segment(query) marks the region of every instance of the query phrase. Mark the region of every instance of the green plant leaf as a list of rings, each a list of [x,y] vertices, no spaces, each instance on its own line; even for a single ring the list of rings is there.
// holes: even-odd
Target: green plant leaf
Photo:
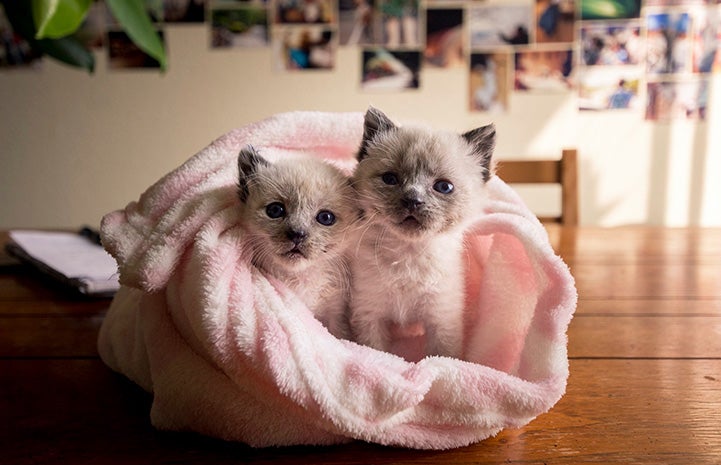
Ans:
[[[32,0],[33,16],[36,29],[35,39],[40,39],[49,38],[54,39],[64,37],[76,31],[86,16],[92,0]]]
[[[90,73],[94,72],[94,66],[95,62],[94,57],[91,52],[87,50],[83,44],[74,37],[63,37],[59,39],[44,39],[36,42],[39,49],[50,56],[60,61],[73,66],[84,68]]]
[[[132,41],[143,51],[159,62],[162,70],[166,69],[167,64],[165,51],[162,40],[155,29],[146,10],[143,0],[105,0],[114,16],[119,22]]]
[[[83,68],[92,73],[94,69],[94,57],[75,37],[64,37],[60,39],[45,39],[39,40],[35,39],[36,31],[30,2],[11,0],[0,0],[5,10],[6,15],[14,31],[29,43],[33,49],[72,66]]]

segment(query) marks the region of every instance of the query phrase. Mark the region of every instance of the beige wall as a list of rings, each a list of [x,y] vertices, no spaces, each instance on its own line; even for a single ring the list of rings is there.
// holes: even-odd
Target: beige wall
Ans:
[[[421,75],[422,90],[399,93],[366,93],[359,91],[360,56],[355,48],[340,49],[336,72],[279,73],[272,70],[270,50],[210,51],[205,27],[167,27],[170,69],[164,76],[152,71],[106,71],[104,56],[99,55],[96,74],[91,76],[48,61],[41,72],[15,70],[0,72],[0,98],[2,113],[0,128],[0,227],[75,227],[81,224],[97,225],[102,215],[135,199],[150,184],[226,131],[278,112],[293,110],[362,111],[371,103],[396,118],[424,120],[439,127],[465,130],[494,120],[499,131],[497,158],[558,156],[563,147],[578,147],[580,156],[581,223],[613,226],[631,223],[721,225],[721,182],[721,79],[714,80],[708,122],[648,123],[637,113],[578,113],[573,95],[512,95],[510,113],[498,115],[467,112],[467,73],[463,70],[449,71],[427,70]],[[523,192],[533,208],[552,212],[555,193]]]

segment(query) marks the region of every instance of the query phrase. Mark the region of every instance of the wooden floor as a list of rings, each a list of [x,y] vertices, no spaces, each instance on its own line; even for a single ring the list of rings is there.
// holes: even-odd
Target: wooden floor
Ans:
[[[189,434],[157,432],[149,424],[150,396],[105,367],[96,355],[95,340],[108,300],[85,300],[69,295],[26,269],[0,258],[0,464],[178,463],[398,464],[403,463],[497,464],[512,463],[534,464],[619,463],[642,464],[721,464],[721,230],[626,228],[619,229],[571,228],[548,229],[555,245],[576,278],[580,298],[577,313],[569,328],[570,377],[566,396],[550,411],[519,430],[505,430],[496,437],[463,449],[431,452],[402,450],[360,443],[334,447],[301,447],[259,450]]]

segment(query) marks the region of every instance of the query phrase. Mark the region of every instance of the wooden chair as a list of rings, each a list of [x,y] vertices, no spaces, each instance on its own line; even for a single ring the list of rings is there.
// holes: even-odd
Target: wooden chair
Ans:
[[[500,160],[495,173],[508,184],[534,184],[538,183],[551,184],[561,184],[561,215],[550,217],[538,217],[543,222],[553,222],[573,226],[578,225],[578,212],[577,153],[576,149],[563,149],[561,160]]]

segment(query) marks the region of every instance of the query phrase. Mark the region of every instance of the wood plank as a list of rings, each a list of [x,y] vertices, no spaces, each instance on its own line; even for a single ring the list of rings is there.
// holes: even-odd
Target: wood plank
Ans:
[[[564,227],[550,224],[545,226],[550,237],[557,239],[562,234],[566,240],[558,252],[567,259],[573,258],[577,262],[589,262],[593,260],[605,260],[616,259],[622,261],[655,260],[673,261],[673,259],[683,259],[689,261],[707,261],[711,263],[721,263],[721,228],[653,228],[638,226],[611,228],[582,228]]]
[[[568,331],[569,343],[569,357],[622,358],[721,358],[721,316],[712,317],[664,316],[584,316],[580,315],[573,319]]]
[[[567,393],[555,407],[523,428],[503,431],[498,436],[468,447],[446,451],[416,451],[383,447],[359,442],[331,447],[301,447],[257,449],[189,434],[157,432],[149,424],[150,397],[123,378],[112,373],[97,360],[0,360],[0,407],[5,421],[0,422],[0,444],[4,464],[80,464],[93,463],[122,464],[204,463],[301,464],[386,464],[409,463],[493,464],[506,463],[540,464],[615,463],[686,465],[717,464],[721,451],[721,435],[717,433],[721,418],[721,360],[573,360]]]
[[[675,264],[667,263],[636,265],[630,263],[602,264],[576,263],[570,263],[570,270],[576,281],[579,297],[587,299],[629,299],[634,298],[639,299],[684,298],[711,299],[721,297],[721,264]]]
[[[687,316],[721,316],[721,298],[697,299],[682,298],[678,299],[661,298],[633,299],[624,300],[620,299],[589,299],[582,296],[578,303],[576,316],[592,315],[596,316],[631,315],[645,316],[664,315]]]
[[[110,304],[111,299],[80,299],[76,301],[72,300],[61,301],[48,299],[50,300],[24,301],[6,301],[0,300],[0,318],[14,316],[27,316],[31,315],[38,316],[86,316],[101,315],[105,313]]]
[[[25,266],[19,266],[11,269],[5,268],[0,270],[0,317],[5,315],[32,314],[89,314],[101,312],[108,307],[111,299],[85,296],[76,291],[67,288]]]
[[[0,302],[25,302],[41,300],[51,300],[77,302],[95,300],[108,300],[104,298],[85,296],[76,290],[55,281],[51,278],[25,265],[20,265],[12,267],[0,269]]]
[[[496,167],[496,174],[508,184],[521,183],[561,183],[561,169],[559,160],[499,160]]]
[[[46,317],[42,316],[34,317],[6,317],[0,318],[0,358],[49,357],[97,357],[97,337],[104,315],[99,314],[88,317]]]
[[[716,308],[696,315],[676,313],[668,302],[659,302],[668,313],[659,312],[656,307],[643,307],[642,303],[627,301],[626,311],[640,308],[648,313],[625,313],[612,310],[610,315],[577,313],[569,328],[569,355],[573,357],[641,357],[676,358],[721,357],[721,313],[719,309],[719,301],[715,301]],[[54,316],[4,317],[0,319],[0,357],[93,357],[97,355],[96,347],[97,335],[105,313],[99,313],[86,316]],[[580,308],[585,308],[587,301],[580,301]]]
[[[721,360],[572,360],[570,378],[566,396],[547,414],[540,417],[521,431],[503,433],[489,443],[506,440],[513,453],[505,452],[504,457],[512,462],[527,463],[570,464],[587,463],[680,464],[717,464],[721,453],[721,436],[717,433],[721,418]]]
[[[78,314],[96,313],[109,306],[111,299],[86,296],[74,291],[24,267],[18,267],[16,271],[10,273],[0,269],[0,316],[11,314],[35,314],[39,313],[50,314]]]

